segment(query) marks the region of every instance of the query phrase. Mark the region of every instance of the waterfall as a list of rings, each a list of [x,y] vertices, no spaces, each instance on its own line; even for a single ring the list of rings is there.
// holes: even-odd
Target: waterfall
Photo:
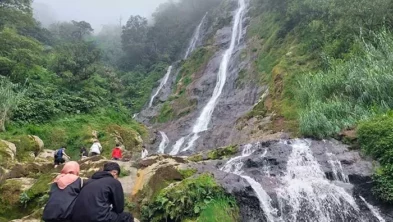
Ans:
[[[341,181],[345,183],[349,183],[349,179],[347,175],[345,174],[342,166],[341,163],[334,154],[330,153],[327,153],[328,159],[328,161],[332,168],[333,175],[333,179],[336,180]]]
[[[160,132],[162,139],[159,145],[158,153],[164,154],[165,153],[165,149],[169,143],[169,140],[167,136],[164,132],[160,131]]]
[[[163,87],[167,82],[169,78],[172,68],[172,66],[169,66],[166,73],[164,77],[161,81],[159,86],[156,92],[151,98],[149,104],[148,108],[152,107],[153,103],[153,102],[155,98],[159,93]]]
[[[200,37],[200,31],[203,24],[207,16],[208,12],[206,12],[206,13],[197,27],[195,31],[191,40],[190,39],[189,47],[188,47],[184,57],[184,59],[187,59],[190,54],[194,51],[196,47]]]
[[[170,155],[175,155],[179,153],[181,147],[185,141],[185,137],[180,138],[178,141],[177,140],[174,146],[173,147],[172,152],[171,150]]]
[[[379,210],[377,209],[366,201],[362,196],[359,196],[360,198],[366,205],[372,213],[379,221],[380,222],[385,222],[385,218],[384,220],[383,218],[380,214]]]
[[[284,186],[277,189],[277,194],[281,212],[282,221],[317,221],[321,222],[340,221],[362,221],[360,216],[359,209],[353,197],[342,188],[329,181],[326,177],[319,164],[314,157],[312,153],[307,140],[303,140],[297,139],[291,144],[292,148],[292,152],[287,163],[287,170],[283,180]]]
[[[217,76],[217,81],[212,96],[206,105],[203,109],[200,115],[194,124],[191,136],[189,134],[188,138],[192,138],[187,142],[186,148],[182,150],[184,151],[188,150],[193,147],[194,143],[199,137],[199,133],[207,130],[213,113],[223,89],[226,81],[229,64],[231,58],[236,45],[240,42],[241,37],[240,33],[242,28],[242,16],[246,8],[245,0],[238,0],[238,7],[234,19],[230,44],[228,49],[224,53],[222,58]]]
[[[262,185],[249,176],[243,174],[242,168],[244,164],[242,161],[245,157],[252,155],[255,151],[252,144],[248,144],[244,146],[241,156],[238,156],[231,159],[219,170],[229,173],[233,173],[238,175],[245,179],[250,185],[254,191],[260,203],[260,206],[269,222],[274,222],[277,210],[272,207],[271,203],[272,201],[270,197],[263,188]]]

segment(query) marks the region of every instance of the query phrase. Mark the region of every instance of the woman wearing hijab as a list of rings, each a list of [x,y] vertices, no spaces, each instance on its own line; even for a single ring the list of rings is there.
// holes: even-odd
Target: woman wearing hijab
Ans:
[[[80,167],[78,163],[74,161],[70,161],[65,164],[60,174],[55,178],[50,191],[50,196],[48,201],[44,209],[43,216],[43,220],[46,222],[66,222],[70,221],[72,211],[74,203],[76,198],[80,192],[83,185],[83,180],[79,177]]]

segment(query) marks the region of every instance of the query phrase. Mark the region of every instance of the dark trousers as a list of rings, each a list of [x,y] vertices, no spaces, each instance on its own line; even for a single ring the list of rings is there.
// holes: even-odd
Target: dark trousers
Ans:
[[[65,162],[64,158],[55,158],[54,163],[55,165],[59,165],[65,163]]]
[[[111,222],[134,222],[134,220],[133,216],[129,213],[124,212],[120,214],[119,213],[116,219]]]

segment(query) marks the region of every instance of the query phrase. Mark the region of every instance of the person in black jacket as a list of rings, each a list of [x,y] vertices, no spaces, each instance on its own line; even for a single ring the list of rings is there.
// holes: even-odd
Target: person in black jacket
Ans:
[[[71,214],[73,209],[73,205],[77,196],[80,192],[83,185],[83,180],[79,177],[80,167],[78,163],[74,161],[66,163],[63,168],[60,175],[55,178],[54,182],[51,187],[49,199],[44,209],[43,215],[42,219],[46,222],[66,222],[71,221]]]
[[[124,192],[121,184],[117,179],[120,172],[120,167],[117,163],[111,162],[104,165],[104,170],[94,174],[91,179],[87,181],[83,189],[77,198],[74,206],[72,218],[72,222],[133,222],[134,220],[131,214],[124,212]]]

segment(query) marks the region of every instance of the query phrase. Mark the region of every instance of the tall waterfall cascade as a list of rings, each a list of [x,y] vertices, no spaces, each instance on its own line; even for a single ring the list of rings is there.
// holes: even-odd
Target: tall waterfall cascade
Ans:
[[[205,21],[208,14],[208,12],[206,12],[206,13],[199,24],[194,32],[194,33],[191,39],[188,47],[186,52],[184,56],[184,59],[187,59],[194,50],[196,49],[198,41],[200,40],[201,30],[202,27]]]
[[[226,163],[220,170],[238,175],[247,181],[253,190],[260,203],[260,207],[266,217],[266,221],[273,222],[339,222],[355,221],[376,222],[385,222],[378,209],[370,204],[362,196],[355,197],[347,190],[337,184],[335,181],[350,186],[348,178],[337,158],[333,153],[326,153],[331,170],[335,175],[332,181],[328,179],[322,169],[322,167],[314,156],[311,149],[311,141],[303,139],[295,139],[297,140],[281,141],[292,149],[287,161],[286,171],[283,171],[280,175],[276,175],[279,182],[275,188],[269,192],[265,191],[263,184],[257,182],[257,177],[261,181],[271,176],[266,172],[267,166],[261,167],[260,176],[254,173],[248,174],[246,169],[244,169],[245,163],[251,158],[267,158],[268,154],[268,150],[259,143],[245,145],[241,155],[229,159]],[[362,206],[366,205],[370,212],[367,216],[360,209],[357,200],[365,202]],[[254,153],[258,150],[264,154],[258,156]],[[276,202],[272,201],[273,195],[277,200]],[[266,166],[269,163],[262,161]]]
[[[156,97],[167,82],[169,78],[170,74],[172,70],[172,66],[169,66],[166,73],[164,77],[161,81],[159,86],[156,92],[154,93],[149,102],[148,108],[152,107],[155,97]]]
[[[169,143],[169,139],[165,133],[165,132],[160,131],[159,133],[160,133],[162,139],[161,140],[160,145],[159,143],[158,153],[162,153],[161,154],[165,153],[165,149]]]
[[[235,14],[232,29],[231,41],[230,42],[229,47],[223,54],[219,69],[217,76],[217,80],[212,96],[206,105],[197,119],[193,127],[192,132],[188,136],[180,138],[175,144],[180,144],[180,148],[178,151],[174,149],[179,147],[174,146],[171,153],[176,154],[180,151],[185,151],[193,148],[195,142],[199,137],[199,133],[207,130],[212,117],[213,113],[226,82],[228,71],[229,63],[232,57],[235,47],[239,44],[242,37],[241,33],[243,28],[242,24],[243,20],[243,16],[246,9],[246,5],[245,0],[238,0],[238,7]],[[184,143],[186,143],[186,148],[180,150]]]

